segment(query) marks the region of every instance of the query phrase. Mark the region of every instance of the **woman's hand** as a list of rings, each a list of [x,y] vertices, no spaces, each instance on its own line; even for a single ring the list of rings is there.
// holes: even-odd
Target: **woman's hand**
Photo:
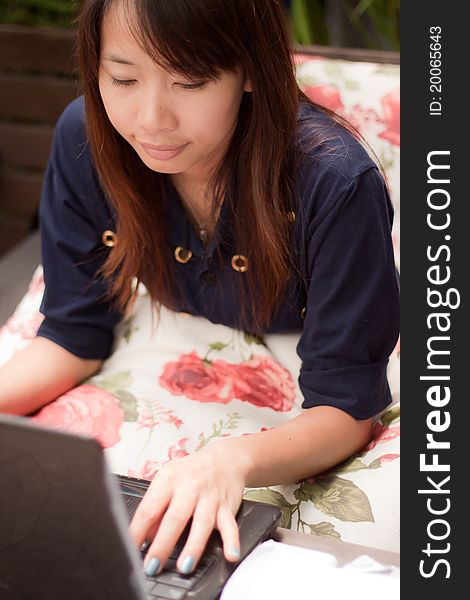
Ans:
[[[262,487],[292,482],[323,472],[359,451],[370,439],[373,419],[357,420],[341,410],[330,406],[319,406],[308,409],[293,419],[263,432],[220,440],[192,455],[169,462],[157,473],[138,509],[130,526],[131,535],[139,548],[147,539],[151,544],[145,561],[146,573],[152,576],[163,566],[192,515],[193,520],[189,536],[178,559],[177,566],[182,572],[189,573],[199,560],[212,529],[217,528],[222,536],[225,558],[234,562],[238,559],[239,545],[239,532],[234,516],[239,508],[245,487]]]
[[[130,534],[139,549],[145,541],[151,542],[145,560],[146,575],[153,576],[163,567],[190,518],[193,517],[190,531],[186,542],[177,562],[178,569],[185,574],[191,572],[199,561],[213,528],[219,529],[223,542],[224,554],[227,560],[234,562],[240,557],[239,532],[235,517],[241,502],[245,486],[246,460],[237,449],[235,440],[222,440],[191,455],[166,463],[155,476],[137,510],[130,526]]]

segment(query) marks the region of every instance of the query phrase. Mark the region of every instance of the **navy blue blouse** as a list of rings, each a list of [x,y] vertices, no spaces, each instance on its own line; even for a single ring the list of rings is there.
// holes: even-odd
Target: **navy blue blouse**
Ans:
[[[391,400],[386,374],[388,358],[397,340],[399,317],[399,292],[390,234],[393,211],[384,181],[374,162],[354,137],[324,114],[311,107],[302,106],[298,114],[302,119],[325,120],[330,134],[325,148],[310,150],[297,176],[299,203],[293,228],[293,244],[300,261],[303,282],[298,277],[292,277],[282,301],[267,332],[302,332],[297,350],[302,363],[299,384],[304,397],[303,408],[324,405],[338,407],[359,420],[371,417],[385,408]],[[46,316],[38,333],[83,358],[106,359],[112,351],[114,327],[123,316],[102,298],[108,284],[96,275],[109,251],[102,239],[103,231],[116,231],[116,215],[100,187],[92,163],[85,132],[83,98],[78,98],[67,107],[57,124],[40,205],[42,252],[46,289],[40,311]],[[169,238],[174,247],[181,246],[192,251],[191,261],[176,266],[182,292],[176,309],[205,317],[216,323],[237,327],[239,320],[239,303],[237,279],[245,275],[232,269],[231,258],[238,253],[232,235],[227,200],[223,204],[213,239],[205,248],[189,223],[183,206],[168,176]],[[222,254],[222,263],[218,259],[218,248]]]

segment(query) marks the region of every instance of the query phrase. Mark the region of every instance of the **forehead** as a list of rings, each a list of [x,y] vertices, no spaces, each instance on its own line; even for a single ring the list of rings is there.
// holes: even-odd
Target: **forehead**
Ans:
[[[139,41],[137,33],[139,29],[138,18],[135,9],[132,9],[128,2],[118,2],[114,1],[109,4],[103,14],[101,24],[101,44],[109,44],[115,41],[118,42],[127,41],[135,44]]]
[[[103,13],[100,35],[100,59],[106,58],[122,64],[130,64],[150,61],[170,74],[185,74],[189,76],[219,79],[226,73],[237,75],[244,70],[238,58],[230,53],[212,34],[208,39],[206,33],[195,29],[202,24],[198,21],[188,20],[188,15],[181,11],[168,10],[164,17],[155,13],[151,5],[143,4],[142,9],[137,9],[133,0],[111,0]]]
[[[168,71],[172,71],[171,67],[161,57],[155,41],[150,49],[148,42],[146,44],[140,28],[137,14],[131,3],[119,0],[110,3],[102,18],[100,36],[100,59],[117,64],[128,65],[142,64],[142,62],[151,63]]]

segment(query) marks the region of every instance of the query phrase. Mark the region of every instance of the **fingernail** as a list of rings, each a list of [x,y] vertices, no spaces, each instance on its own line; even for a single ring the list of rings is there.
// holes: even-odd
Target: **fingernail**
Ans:
[[[140,552],[146,552],[148,549],[150,545],[150,542],[148,541],[144,541],[140,548]]]
[[[194,562],[193,557],[189,555],[184,558],[184,559],[180,568],[181,573],[185,574],[189,574],[191,571],[193,567]]]
[[[238,548],[234,547],[233,546],[230,552],[230,555],[235,558],[240,558],[240,551]]]
[[[153,577],[157,572],[160,566],[160,562],[158,558],[154,557],[152,557],[145,567],[145,574],[150,577]]]

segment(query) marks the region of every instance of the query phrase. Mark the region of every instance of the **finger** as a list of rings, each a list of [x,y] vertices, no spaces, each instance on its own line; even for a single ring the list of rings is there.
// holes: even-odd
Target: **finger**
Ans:
[[[240,557],[240,552],[239,529],[234,515],[228,504],[224,504],[219,507],[217,514],[217,520],[216,524],[221,536],[223,543],[224,555],[227,560],[231,562],[236,562]]]
[[[161,517],[156,523],[148,532],[145,538],[145,540],[139,550],[145,554],[146,554],[157,533],[161,520]]]
[[[137,509],[130,524],[129,529],[130,535],[138,549],[141,547],[143,542],[152,540],[157,530],[170,501],[171,496],[169,491],[161,491],[160,489],[149,487]]]
[[[209,537],[214,528],[216,512],[216,505],[213,503],[199,501],[194,511],[192,525],[188,537],[177,561],[177,566],[180,572],[187,574],[194,570],[202,555],[206,546]]]
[[[144,566],[147,574],[152,576],[158,572],[164,565],[194,511],[196,500],[187,496],[179,495],[179,498],[173,497],[161,521],[156,535],[148,551]]]

